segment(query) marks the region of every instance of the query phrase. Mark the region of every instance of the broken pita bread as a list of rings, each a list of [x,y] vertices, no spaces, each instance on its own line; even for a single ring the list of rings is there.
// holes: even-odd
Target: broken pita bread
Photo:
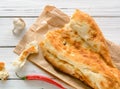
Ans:
[[[4,62],[0,62],[0,79],[2,80],[6,80],[7,79],[9,75],[7,70],[5,68],[5,63]]]
[[[30,54],[38,53],[38,45],[36,41],[33,41],[31,42],[25,46],[25,48],[20,55],[18,59],[13,62],[13,65],[16,66],[16,69],[19,69],[23,67],[26,62],[27,59]]]
[[[101,56],[96,53],[82,47],[80,47],[76,46],[78,45],[74,40],[69,39],[72,38],[75,34],[73,33],[72,37],[68,34],[72,33],[70,31],[60,30],[55,30],[57,31],[48,32],[46,36],[46,38],[40,45],[43,51],[44,57],[56,68],[61,71],[77,78],[84,82],[90,86],[95,89],[116,89],[120,88],[120,71],[118,70],[119,69],[113,68],[109,66],[103,61]],[[66,35],[68,36],[63,36]],[[77,45],[73,45],[76,44],[77,44]],[[71,44],[72,43],[74,44]]]

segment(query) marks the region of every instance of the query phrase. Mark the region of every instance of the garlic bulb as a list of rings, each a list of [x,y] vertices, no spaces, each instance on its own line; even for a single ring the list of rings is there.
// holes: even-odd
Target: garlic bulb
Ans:
[[[26,25],[24,20],[21,18],[15,18],[13,21],[14,28],[13,28],[12,32],[15,34],[17,34],[23,30],[24,30],[25,26]]]

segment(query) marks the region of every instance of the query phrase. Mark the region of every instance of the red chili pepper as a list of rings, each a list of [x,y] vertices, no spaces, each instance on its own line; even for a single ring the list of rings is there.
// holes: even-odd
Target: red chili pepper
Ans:
[[[61,89],[67,89],[65,88],[60,84],[47,77],[39,75],[29,75],[21,77],[16,73],[16,76],[23,80],[41,80],[47,82],[56,86],[60,88]]]

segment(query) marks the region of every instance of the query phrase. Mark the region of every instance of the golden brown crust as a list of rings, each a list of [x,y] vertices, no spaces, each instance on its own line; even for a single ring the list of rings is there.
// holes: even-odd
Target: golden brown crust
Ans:
[[[3,70],[5,65],[4,62],[0,62],[0,71]]]

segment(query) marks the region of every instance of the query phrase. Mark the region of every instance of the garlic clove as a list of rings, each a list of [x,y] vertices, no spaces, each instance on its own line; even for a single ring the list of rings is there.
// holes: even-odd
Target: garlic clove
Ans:
[[[14,34],[19,33],[23,30],[24,30],[25,26],[26,26],[25,21],[21,18],[14,18],[13,23],[14,27],[12,31]]]

